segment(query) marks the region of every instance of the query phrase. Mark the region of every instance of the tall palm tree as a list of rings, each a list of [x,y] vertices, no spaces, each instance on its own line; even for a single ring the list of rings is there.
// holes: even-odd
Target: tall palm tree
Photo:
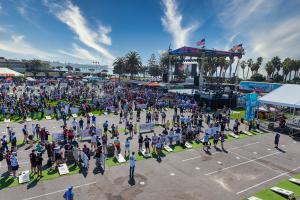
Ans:
[[[267,73],[268,81],[272,76],[273,78],[273,75],[275,71],[274,65],[273,65],[272,61],[268,61],[265,66],[265,69]]]
[[[243,79],[245,79],[245,75],[244,72],[246,67],[246,63],[243,59],[243,61],[241,61],[241,66],[240,64],[243,74]]]
[[[294,75],[294,79],[299,76],[300,64],[300,60],[295,60],[294,67],[294,73],[295,71]]]
[[[113,63],[113,72],[114,74],[118,74],[119,76],[119,81],[120,79],[121,74],[125,73],[125,58],[121,57],[117,57],[115,61]]]
[[[248,78],[250,68],[252,72],[253,64],[253,60],[252,59],[248,59],[247,64],[248,68],[246,78],[247,80]]]
[[[271,61],[273,65],[277,72],[278,74],[281,68],[282,68],[282,64],[280,58],[277,56],[274,57],[274,59],[273,57]]]
[[[217,60],[217,65],[220,69],[219,73],[219,77],[221,77],[223,69],[224,69],[226,63],[226,59],[223,57],[219,57]]]
[[[137,52],[133,51],[129,52],[126,56],[126,65],[125,70],[126,68],[126,73],[129,73],[131,76],[132,79],[134,74],[138,74],[140,70],[142,65],[141,61],[141,57],[140,56]]]
[[[293,65],[291,64],[293,64],[291,59],[290,58],[286,58],[282,63],[283,67],[282,66],[284,78],[285,82],[287,79],[288,74],[291,74],[291,68]],[[289,79],[290,81],[290,78]]]

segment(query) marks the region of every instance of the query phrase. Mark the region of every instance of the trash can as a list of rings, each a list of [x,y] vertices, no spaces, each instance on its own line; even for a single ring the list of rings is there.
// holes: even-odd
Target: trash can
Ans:
[[[111,143],[110,142],[107,146],[107,157],[113,157],[114,155],[115,150],[115,146]]]

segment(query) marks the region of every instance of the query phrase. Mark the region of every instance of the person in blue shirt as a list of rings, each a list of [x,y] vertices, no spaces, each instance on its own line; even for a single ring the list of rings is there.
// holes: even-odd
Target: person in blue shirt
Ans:
[[[136,159],[135,158],[135,152],[132,152],[132,154],[129,159],[130,161],[130,171],[129,178],[132,179],[134,178],[134,174],[135,164]]]
[[[64,194],[63,196],[65,199],[66,200],[74,200],[74,194],[72,190],[74,188],[71,186],[69,186],[67,190]]]
[[[92,117],[92,125],[93,123],[96,127],[96,116],[94,114]]]

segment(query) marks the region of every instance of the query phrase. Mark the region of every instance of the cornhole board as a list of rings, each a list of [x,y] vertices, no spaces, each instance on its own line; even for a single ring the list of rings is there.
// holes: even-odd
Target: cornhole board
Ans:
[[[62,175],[68,174],[69,172],[67,165],[64,163],[63,164],[59,164],[58,167],[59,174]]]
[[[116,158],[117,158],[118,162],[118,163],[122,163],[126,162],[126,161],[122,154],[118,154]]]
[[[300,179],[292,178],[290,178],[289,181],[296,184],[300,185]]]
[[[239,138],[239,135],[237,135],[231,132],[229,132],[228,135],[234,138]]]
[[[19,182],[20,184],[29,182],[30,180],[30,174],[29,170],[25,170],[27,171],[22,171],[18,178],[19,178]]]
[[[246,199],[250,200],[262,200],[262,199],[254,196],[252,196]]]
[[[173,149],[171,148],[167,145],[165,145],[164,148],[167,152],[173,152]]]
[[[270,188],[271,190],[275,192],[285,196],[289,198],[287,199],[293,199],[294,197],[294,192],[281,188],[277,187],[273,186],[275,187]]]
[[[10,121],[10,119],[4,119],[5,124],[6,123],[9,123]]]
[[[73,118],[77,118],[79,116],[75,113],[73,113],[72,116]]]
[[[185,145],[185,147],[189,149],[193,147],[192,146],[190,143],[186,142]]]
[[[104,115],[108,115],[108,113],[106,112],[104,112]]]
[[[249,136],[253,136],[253,134],[248,131],[242,130],[244,131],[240,131],[243,133]]]
[[[29,117],[27,117],[26,120],[26,122],[31,122],[33,120]]]
[[[265,133],[264,132],[258,129],[255,129],[255,131],[261,134]]]
[[[151,156],[151,154],[150,153],[146,153],[146,150],[144,149],[141,150],[143,151],[140,151],[142,155],[146,158],[152,157]]]
[[[51,120],[51,116],[46,116],[46,118],[45,116],[46,120]]]

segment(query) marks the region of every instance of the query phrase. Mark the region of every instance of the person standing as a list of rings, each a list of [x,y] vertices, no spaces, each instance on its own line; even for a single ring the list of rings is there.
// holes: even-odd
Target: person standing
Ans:
[[[13,152],[10,158],[11,169],[13,173],[13,176],[16,177],[16,173],[19,168],[19,166],[16,152]]]
[[[74,194],[72,190],[74,188],[71,186],[69,186],[67,190],[64,194],[63,196],[65,200],[74,200]]]
[[[42,167],[43,169],[42,162],[43,161],[42,154],[40,153],[38,153],[36,157],[36,161],[37,171],[38,176],[42,177]]]
[[[33,148],[32,153],[30,153],[29,158],[30,156],[31,169],[31,173],[35,174],[37,172],[36,169],[37,164],[36,163],[36,156],[35,151]]]
[[[79,126],[82,132],[83,128],[84,122],[82,118],[79,120]]]
[[[278,132],[275,133],[275,138],[274,145],[275,143],[275,148],[278,148],[279,141],[280,137],[280,133]]]
[[[28,139],[28,132],[27,127],[25,124],[22,130],[24,136],[23,143],[27,143]]]
[[[134,178],[135,162],[136,160],[135,157],[135,152],[132,152],[132,154],[129,159],[130,159],[130,171],[129,178],[132,179]]]
[[[130,142],[128,137],[125,142],[125,152],[124,157],[125,155],[125,158],[128,151],[128,156],[130,156]]]

